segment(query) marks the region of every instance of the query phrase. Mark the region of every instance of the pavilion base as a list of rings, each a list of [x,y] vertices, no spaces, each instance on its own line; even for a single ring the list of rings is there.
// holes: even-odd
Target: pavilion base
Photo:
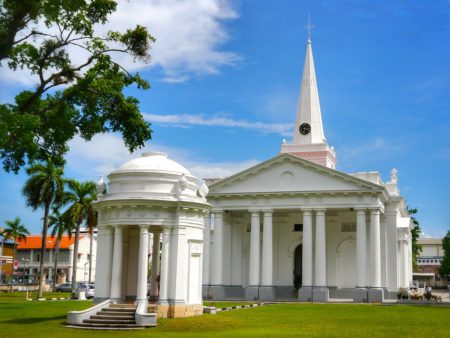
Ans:
[[[261,286],[259,289],[259,300],[264,301],[274,301],[275,299],[275,288],[272,286]]]
[[[324,303],[328,302],[329,298],[329,289],[325,287],[316,287],[318,288],[313,288],[312,293],[312,300],[313,302]]]
[[[367,303],[368,301],[368,289],[366,288],[355,288],[353,292],[353,302],[356,303]]]
[[[371,303],[382,303],[384,300],[384,290],[381,288],[372,288],[368,289],[368,302]]]
[[[157,315],[157,318],[181,318],[194,316],[198,316],[203,314],[203,304],[185,305],[177,305],[159,304],[156,311]]]
[[[303,286],[299,289],[298,296],[298,300],[301,302],[312,302],[313,300],[313,288],[310,286]]]
[[[259,298],[259,286],[250,286],[245,289],[245,299],[248,300],[258,300]]]

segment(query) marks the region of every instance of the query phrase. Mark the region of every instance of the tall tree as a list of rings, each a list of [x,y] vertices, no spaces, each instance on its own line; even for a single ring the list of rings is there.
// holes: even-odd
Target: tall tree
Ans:
[[[449,276],[450,276],[450,232],[449,230],[444,238],[443,237],[442,243],[444,254],[443,260],[439,269],[439,273],[442,277]]]
[[[5,170],[17,172],[23,166],[36,160],[45,161],[50,157],[55,164],[63,165],[69,142],[76,134],[88,141],[96,134],[111,131],[120,132],[128,149],[132,151],[144,145],[145,141],[151,138],[150,124],[145,121],[139,110],[138,100],[123,93],[126,87],[134,86],[147,90],[150,84],[137,74],[132,74],[114,60],[113,54],[130,55],[135,61],[150,62],[149,50],[154,38],[148,33],[146,28],[139,25],[124,32],[111,31],[96,35],[95,28],[107,22],[109,16],[117,9],[117,0],[0,0],[0,60],[6,60],[3,64],[13,70],[27,69],[38,83],[34,88],[20,92],[13,103],[0,104],[0,156]]]
[[[44,211],[42,233],[42,241],[40,253],[38,298],[42,298],[42,282],[44,274],[44,270],[43,265],[45,257],[49,216],[51,206],[60,204],[64,195],[64,187],[63,168],[54,165],[52,161],[50,159],[45,163],[37,163],[26,169],[27,174],[30,176],[24,186],[22,192],[26,199],[26,203],[34,210],[36,210],[43,207]]]
[[[422,247],[418,242],[418,238],[419,238],[422,231],[421,230],[419,222],[415,216],[418,212],[418,208],[408,208],[408,212],[414,225],[411,231],[412,243],[412,259],[413,271],[417,271],[418,267],[417,266],[417,259],[422,251]]]
[[[74,293],[76,286],[76,282],[79,241],[80,229],[82,222],[88,222],[90,217],[94,214],[92,203],[96,196],[96,187],[95,183],[90,181],[86,182],[79,182],[75,180],[67,180],[67,195],[68,208],[65,214],[68,220],[74,223],[76,227],[75,235],[74,252],[72,266],[73,273],[72,274],[72,294]]]
[[[3,235],[5,239],[11,239],[13,242],[13,262],[15,261],[16,255],[16,240],[22,240],[26,241],[26,236],[30,234],[27,228],[21,223],[21,219],[18,217],[16,217],[15,220],[9,220],[5,221],[6,226],[7,226],[4,230]],[[14,274],[14,267],[12,270],[10,282],[10,291],[12,291],[13,280]]]
[[[58,264],[60,244],[63,235],[67,233],[68,237],[71,238],[73,228],[72,223],[68,222],[64,215],[60,213],[58,208],[54,208],[53,213],[49,218],[49,228],[52,229],[51,234],[52,237],[56,237],[55,252],[54,263],[53,286],[53,292],[55,292],[55,288],[58,275]]]

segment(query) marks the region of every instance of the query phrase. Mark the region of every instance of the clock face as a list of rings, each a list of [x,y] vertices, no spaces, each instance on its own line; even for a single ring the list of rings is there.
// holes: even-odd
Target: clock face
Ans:
[[[311,129],[311,128],[310,124],[306,123],[302,123],[299,127],[299,131],[302,135],[306,135],[310,133]]]

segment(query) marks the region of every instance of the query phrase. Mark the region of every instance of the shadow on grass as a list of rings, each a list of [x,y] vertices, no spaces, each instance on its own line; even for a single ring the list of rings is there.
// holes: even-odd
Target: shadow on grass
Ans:
[[[66,318],[65,314],[60,316],[50,317],[45,317],[25,318],[19,318],[3,321],[1,322],[3,323],[16,324],[34,324],[48,321],[61,320],[65,319]]]

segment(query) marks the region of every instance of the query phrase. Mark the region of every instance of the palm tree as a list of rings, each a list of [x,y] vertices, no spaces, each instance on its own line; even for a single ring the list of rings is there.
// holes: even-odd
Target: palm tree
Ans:
[[[26,241],[26,236],[30,234],[27,228],[21,223],[21,219],[17,216],[14,221],[8,220],[5,222],[7,227],[3,233],[4,239],[9,239],[13,240],[13,263],[15,262],[16,252],[16,240],[22,240]],[[10,291],[12,291],[13,278],[14,274],[14,267],[12,271],[10,283]]]
[[[91,202],[96,198],[96,187],[95,183],[90,181],[86,182],[79,182],[75,180],[68,180],[66,184],[67,186],[66,201],[69,203],[67,211],[65,213],[65,217],[76,226],[73,261],[72,266],[73,271],[72,276],[72,294],[74,293],[76,286],[76,280],[78,253],[80,227],[83,221],[90,222],[94,213]]]
[[[92,271],[93,244],[94,230],[97,225],[97,214],[91,206],[88,216],[86,226],[90,235],[90,239],[89,258],[89,273],[88,282],[91,283]]]
[[[52,288],[55,293],[55,287],[58,274],[57,274],[60,243],[62,237],[66,232],[71,239],[72,234],[73,224],[69,222],[65,219],[64,215],[60,213],[58,208],[53,208],[53,214],[49,218],[49,225],[48,223],[49,228],[52,228],[51,236],[54,237],[56,236],[55,255],[54,262],[54,270],[53,283]]]
[[[48,225],[50,209],[54,204],[58,205],[63,198],[64,188],[63,168],[54,165],[50,159],[45,163],[37,163],[26,169],[27,174],[30,176],[23,188],[22,192],[26,199],[26,203],[34,210],[43,207],[44,209],[43,225],[42,230],[42,240],[40,256],[39,277],[38,298],[42,298],[42,281],[44,273],[43,266],[45,256],[47,236]]]

